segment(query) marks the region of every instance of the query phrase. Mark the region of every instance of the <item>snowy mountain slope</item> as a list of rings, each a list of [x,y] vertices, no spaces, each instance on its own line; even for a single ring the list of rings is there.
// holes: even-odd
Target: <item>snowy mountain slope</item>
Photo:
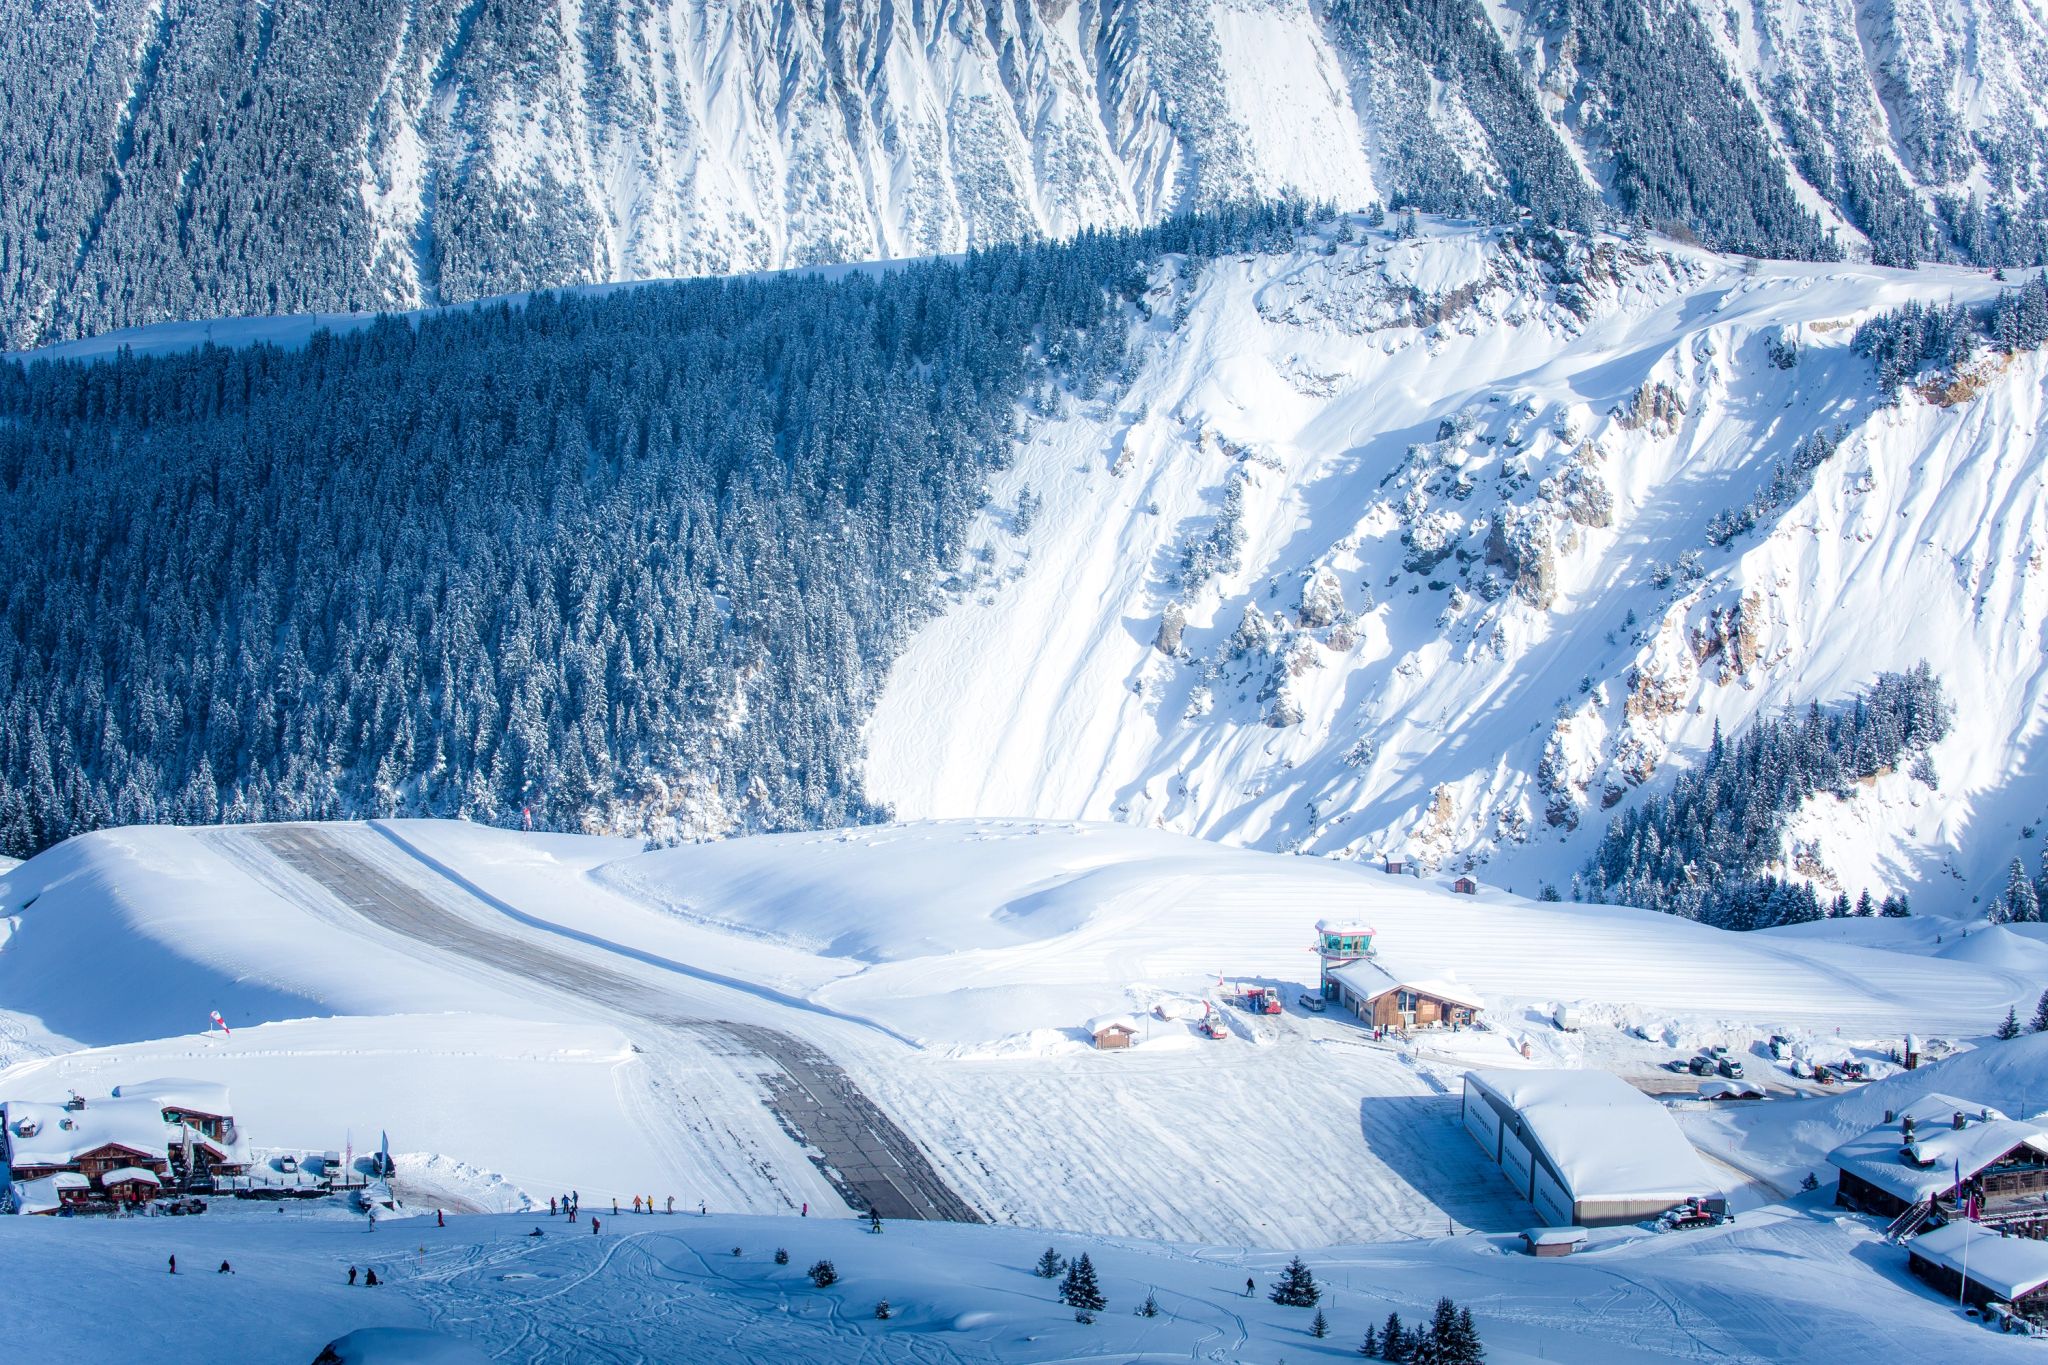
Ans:
[[[1028,235],[1132,223],[1226,199],[1294,192],[1355,208],[1378,198],[1464,212],[1520,203],[1547,221],[1585,221],[1599,208],[1687,227],[1730,247],[1808,255],[1827,250],[1822,228],[1893,263],[1926,253],[2029,262],[2038,254],[2048,131],[2028,94],[2048,33],[2037,3],[1852,4],[1847,0],[1593,4],[1580,0],[1454,0],[1427,8],[1377,0],[950,0],[922,4],[675,0],[635,7],[423,0],[375,6],[186,5],[127,0],[84,11],[14,1],[0,10],[8,110],[0,168],[14,192],[0,210],[0,344],[17,348],[171,318],[416,306],[532,287],[943,252]]]
[[[982,566],[969,592],[900,659],[869,727],[871,789],[903,816],[1014,815],[1125,820],[1258,847],[1470,867],[1525,892],[1568,883],[1615,808],[1661,771],[1769,709],[1846,698],[1880,672],[1930,660],[1959,709],[1956,732],[1934,752],[1937,789],[1900,773],[1801,813],[1785,858],[1825,889],[1911,888],[1922,908],[1961,911],[1996,885],[2048,806],[2041,775],[2044,705],[2043,356],[1991,357],[1962,391],[1880,407],[1868,363],[1848,350],[1857,320],[1908,299],[1984,298],[2000,286],[1969,271],[1746,264],[1688,249],[1439,225],[1409,238],[1348,225],[1296,255],[1219,262],[1196,279],[1161,276],[1135,382],[1112,411],[1080,410],[1044,428],[1021,453],[978,533]],[[1717,549],[1706,538],[1712,519],[1752,500],[1802,440],[1840,435],[1809,491]],[[1013,511],[1024,489],[1040,505],[1022,535]]]
[[[231,1084],[259,1143],[335,1146],[338,1130],[385,1128],[426,1181],[419,1194],[504,1210],[570,1186],[598,1198],[654,1190],[736,1211],[841,1210],[839,1198],[769,1113],[766,1060],[732,1043],[738,1027],[773,1031],[823,1052],[911,1138],[966,1201],[991,1221],[1153,1238],[1286,1246],[1434,1236],[1450,1225],[1506,1233],[1529,1219],[1457,1133],[1456,1076],[1468,1065],[1603,1065],[1660,1087],[1670,1047],[1721,1041],[1741,1049],[1773,1030],[1879,1048],[1905,1031],[1971,1037],[2035,991],[2037,963],[2016,950],[1949,958],[1918,945],[1731,933],[1624,907],[1548,905],[1119,826],[960,821],[745,839],[644,853],[622,840],[505,832],[450,821],[318,826],[322,840],[434,908],[438,933],[410,936],[364,911],[388,891],[337,900],[264,851],[263,829],[159,830],[81,835],[0,879],[11,934],[0,946],[0,1093],[53,1099],[164,1071]],[[1267,983],[1291,1003],[1317,979],[1307,937],[1323,913],[1371,918],[1386,961],[1413,977],[1454,977],[1485,1000],[1493,1029],[1379,1044],[1337,1012],[1253,1017],[1223,1003],[1235,981]],[[1106,1055],[1086,1046],[1083,1022],[1111,1011],[1145,1016],[1136,1048]],[[1292,1178],[1302,1162],[1348,1171],[1350,1200]],[[1548,1026],[1556,1002],[1577,1003],[1592,1023],[1578,1036]],[[1231,1037],[1215,1042],[1195,1032],[1206,1000],[1222,1009]],[[215,1006],[236,1028],[227,1040],[200,1032]],[[677,1017],[728,1023],[713,1038],[676,1024]]]

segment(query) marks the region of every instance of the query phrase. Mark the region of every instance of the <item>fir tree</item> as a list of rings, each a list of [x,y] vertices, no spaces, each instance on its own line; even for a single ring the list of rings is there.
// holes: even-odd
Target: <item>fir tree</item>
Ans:
[[[1091,1313],[1102,1311],[1107,1304],[1100,1290],[1096,1275],[1088,1254],[1084,1252],[1070,1264],[1060,1289],[1060,1301],[1083,1312]]]
[[[2021,1031],[2017,1018],[2015,1007],[2009,1007],[2007,1015],[1996,1031],[1995,1036],[2001,1040],[2010,1040],[2017,1037]]]
[[[1882,904],[1881,911],[1882,917],[1899,918],[1909,917],[1911,912],[1907,895],[1902,892],[1887,894]]]
[[[1866,887],[1860,894],[1857,901],[1855,912],[1858,917],[1873,917],[1875,908],[1869,891]]]
[[[821,1259],[813,1264],[807,1273],[814,1285],[819,1288],[828,1287],[838,1280],[836,1269],[831,1261]]]
[[[1312,1321],[1310,1329],[1312,1336],[1318,1339],[1326,1338],[1329,1333],[1329,1326],[1326,1318],[1322,1310],[1318,1309],[1315,1317]]]
[[[2029,1026],[2029,1031],[2037,1033],[2048,1032],[2048,990],[2044,990],[2037,1003],[2037,1007]]]
[[[1819,1188],[1819,1181],[1813,1172],[1808,1172],[1801,1181],[1800,1188],[1803,1192],[1811,1192]]]
[[[1160,1312],[1155,1293],[1149,1292],[1137,1311],[1140,1316],[1151,1318],[1158,1316]]]
[[[1288,1306],[1315,1306],[1319,1301],[1321,1294],[1312,1273],[1297,1254],[1290,1262],[1269,1292],[1269,1299],[1277,1304]]]
[[[1380,1346],[1381,1358],[1388,1361],[1404,1361],[1407,1357],[1409,1339],[1398,1313],[1390,1312],[1382,1329]]]
[[[784,1248],[777,1248],[774,1254],[774,1263],[778,1265],[787,1265],[789,1262],[789,1252]]]
[[[1379,1331],[1376,1326],[1369,1325],[1359,1350],[1360,1354],[1368,1358],[1381,1358]]]
[[[1483,1365],[1485,1352],[1469,1307],[1461,1307],[1458,1311],[1455,1327],[1446,1348],[1445,1365]]]
[[[892,1310],[889,1301],[885,1298],[878,1301],[875,1307],[875,1317],[879,1320],[888,1320],[892,1314]]]
[[[2032,880],[2028,876],[2020,859],[2014,858],[2010,864],[2008,884],[2005,897],[2008,909],[2007,920],[2017,923],[2036,923],[2042,919],[2041,904]]]
[[[1033,1273],[1042,1278],[1051,1279],[1059,1277],[1066,1266],[1066,1261],[1055,1248],[1048,1246],[1034,1266]]]

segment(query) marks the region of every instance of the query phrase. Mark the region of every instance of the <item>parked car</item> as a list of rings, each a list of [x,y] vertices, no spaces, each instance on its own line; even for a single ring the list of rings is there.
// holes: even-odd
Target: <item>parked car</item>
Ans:
[[[1321,995],[1311,992],[1305,992],[1300,995],[1298,1002],[1303,1009],[1316,1013],[1323,1013],[1326,1008],[1326,1001]]]
[[[1715,1061],[1710,1055],[1702,1053],[1694,1056],[1687,1064],[1692,1075],[1699,1076],[1705,1076],[1715,1071]]]
[[[1719,1059],[1716,1069],[1720,1076],[1728,1078],[1741,1078],[1744,1073],[1743,1065],[1739,1060],[1728,1056],[1723,1056]]]
[[[1690,1068],[1687,1059],[1680,1057],[1672,1059],[1663,1064],[1666,1070],[1676,1073],[1685,1073]]]

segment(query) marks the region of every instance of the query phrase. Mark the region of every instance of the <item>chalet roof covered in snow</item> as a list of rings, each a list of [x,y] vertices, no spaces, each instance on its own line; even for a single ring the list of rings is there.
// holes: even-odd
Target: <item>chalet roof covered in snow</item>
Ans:
[[[0,1116],[13,1166],[60,1166],[72,1164],[80,1155],[112,1145],[162,1158],[176,1139],[177,1128],[164,1122],[158,1102],[145,1098],[107,1098],[90,1100],[83,1109],[68,1110],[61,1104],[15,1101],[0,1105]]]
[[[1964,1220],[1957,1220],[1909,1240],[1907,1250],[1921,1258],[1955,1272],[2009,1301],[2048,1285],[2048,1242],[2020,1237],[2004,1237]]]
[[[1136,1035],[1142,1031],[1140,1024],[1133,1016],[1126,1014],[1107,1014],[1090,1019],[1085,1026],[1090,1035],[1099,1035],[1111,1029],[1116,1029]]]
[[[1976,1174],[2023,1144],[2048,1159],[2048,1127],[2036,1122],[2012,1120],[1990,1108],[1939,1093],[1925,1095],[1900,1112],[1896,1120],[1873,1128],[1829,1152],[1829,1164],[1911,1204],[1953,1188],[1959,1167],[1964,1179]],[[1921,1159],[1911,1164],[1904,1156],[1903,1118],[1914,1119],[1914,1144]],[[1962,1129],[1952,1126],[1957,1112],[1966,1116]]]
[[[11,1182],[12,1205],[18,1214],[34,1214],[54,1211],[61,1206],[61,1192],[70,1189],[90,1189],[90,1183],[85,1177],[75,1172],[62,1171],[34,1180]]]
[[[161,1107],[217,1117],[230,1117],[234,1113],[228,1087],[221,1083],[177,1078],[168,1078],[116,1086],[112,1092],[119,1098],[142,1098],[154,1101]]]
[[[1720,1186],[1666,1109],[1609,1071],[1558,1069],[1468,1071],[1468,1080],[1498,1096],[1523,1117],[1525,1136],[1532,1136],[1566,1182],[1575,1200],[1678,1200],[1715,1191]]]
[[[161,1183],[159,1178],[154,1172],[142,1167],[129,1166],[106,1170],[100,1177],[103,1187],[128,1182],[141,1182],[155,1185]]]
[[[1401,964],[1381,958],[1363,960],[1332,968],[1329,975],[1369,1001],[1396,989],[1406,989],[1456,1004],[1483,1009],[1483,1003],[1471,987],[1419,974],[1404,974]]]
[[[1362,936],[1371,937],[1376,931],[1370,923],[1362,918],[1350,917],[1326,917],[1318,920],[1315,926],[1316,932],[1321,935]]]

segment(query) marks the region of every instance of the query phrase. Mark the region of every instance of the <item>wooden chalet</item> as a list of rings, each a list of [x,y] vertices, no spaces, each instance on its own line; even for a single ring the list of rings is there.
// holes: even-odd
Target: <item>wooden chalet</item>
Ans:
[[[1119,1050],[1129,1048],[1142,1032],[1135,1018],[1125,1015],[1109,1015],[1090,1020],[1086,1027],[1097,1050]]]
[[[1483,1005],[1471,989],[1439,980],[1405,975],[1377,956],[1326,969],[1326,978],[1335,988],[1334,999],[1365,1023],[1377,1029],[1404,1030],[1439,1026],[1464,1027],[1474,1024]]]
[[[1827,1159],[1838,1171],[1836,1204],[1898,1219],[1901,1235],[1932,1217],[1956,1217],[1972,1205],[1982,1221],[1991,1226],[2033,1224],[2048,1216],[2048,1125],[2013,1120],[1988,1107],[1939,1093],[1926,1095],[1884,1123],[1835,1149]]]
[[[1472,895],[1477,893],[1478,887],[1477,882],[1469,876],[1460,876],[1453,883],[1452,890],[1458,894]]]
[[[244,1174],[251,1166],[251,1156],[238,1131],[228,1087],[215,1083],[172,1078],[118,1086],[113,1092],[117,1098],[150,1101],[158,1107],[164,1121],[175,1129],[170,1157],[179,1176],[203,1182],[215,1176]],[[194,1169],[188,1173],[183,1169],[188,1148]]]
[[[2008,1304],[2025,1316],[2037,1318],[2048,1309],[2048,1243],[2020,1236],[2008,1236],[1965,1220],[1957,1220],[1908,1240],[1909,1269],[1949,1299],[1960,1297],[1980,1307],[1996,1302]]]
[[[74,1100],[64,1105],[12,1101],[0,1106],[0,1154],[16,1187],[48,1181],[62,1203],[86,1203],[95,1200],[135,1198],[151,1178],[160,1183],[170,1172],[169,1152],[174,1130],[150,1100],[117,1099]]]

